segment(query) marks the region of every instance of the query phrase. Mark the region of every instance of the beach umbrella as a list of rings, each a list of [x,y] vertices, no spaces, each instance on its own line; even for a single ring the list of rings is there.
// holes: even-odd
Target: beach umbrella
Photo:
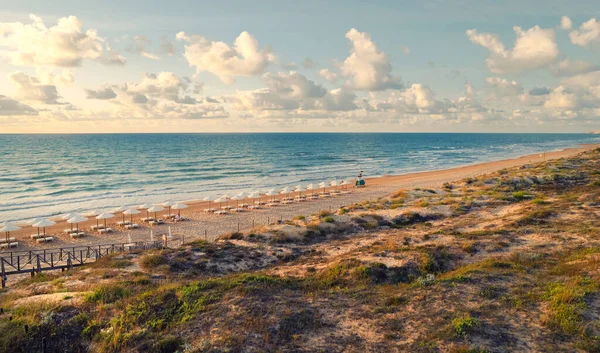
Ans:
[[[286,196],[289,195],[290,191],[290,188],[288,187],[284,187],[280,192],[280,194],[286,194]]]
[[[189,207],[188,206],[182,203],[176,203],[172,205],[172,207],[173,209],[178,210],[178,215],[180,218],[181,209],[185,209]]]
[[[326,188],[326,183],[324,182],[320,182],[322,183],[319,183],[318,187],[323,189],[323,193],[325,192]]]
[[[270,197],[272,202],[272,199],[273,201],[275,195],[277,195],[274,190],[270,190],[266,192],[265,195]]]
[[[342,187],[344,187],[350,184],[348,181],[349,180],[342,180],[341,183]]]
[[[45,229],[45,228],[56,224],[56,222],[47,219],[43,219],[38,222],[33,224],[32,226],[35,227],[37,227],[38,231],[38,236],[39,234],[39,228],[43,228],[43,233],[44,237],[46,236]]]
[[[170,216],[171,212],[171,210],[172,206],[176,203],[172,201],[167,201],[162,204],[162,206],[169,208],[168,209],[168,213]]]
[[[43,218],[35,218],[26,222],[27,224],[32,225],[35,223],[37,223],[43,220]]]
[[[132,208],[123,212],[124,215],[130,215],[130,220],[132,224],[133,222],[133,215],[139,214],[142,212],[136,209]]]
[[[72,213],[68,213],[62,216],[61,217],[62,220],[67,220],[76,216],[78,214]]]
[[[157,219],[157,212],[163,211],[164,209],[163,207],[156,205],[146,210],[149,212],[153,212],[155,217],[153,218]]]
[[[151,204],[143,204],[139,206],[138,205],[137,209],[145,209],[147,214],[146,215],[148,218],[149,214],[148,209],[154,206],[150,205]]]
[[[5,232],[6,236],[6,242],[9,243],[10,233],[12,231],[16,231],[20,229],[22,229],[21,228],[11,223],[6,222],[1,225],[0,226],[0,232]]]
[[[101,211],[97,210],[93,210],[91,211],[90,211],[84,214],[83,215],[87,217],[94,217],[102,213]]]
[[[76,225],[76,231],[79,232],[78,224],[82,222],[84,222],[88,220],[88,218],[79,215],[75,215],[75,216],[67,220],[67,222],[71,224],[71,225],[75,223]],[[72,230],[72,225],[71,228]]]
[[[244,198],[245,198],[249,195],[251,194],[244,191],[243,191],[241,192],[235,196],[240,196],[242,200]]]
[[[96,215],[97,223],[98,226],[98,220],[104,220],[104,228],[106,228],[107,227],[106,220],[109,219],[116,217],[113,214],[109,213],[102,213],[97,216]]]
[[[217,195],[211,195],[209,196],[208,196],[202,199],[204,200],[202,201],[206,201],[210,202],[214,201],[220,197]]]
[[[245,198],[239,195],[235,195],[231,197],[230,200],[236,201],[236,208],[240,207],[239,206],[239,200],[241,200]]]
[[[302,196],[302,187],[301,185],[297,185],[294,189],[294,192],[298,192],[300,197]]]
[[[260,199],[260,195],[259,192],[254,192],[250,194],[246,197],[249,199]]]
[[[313,195],[314,185],[315,184],[310,183],[312,184],[308,184],[305,189],[308,191],[309,189],[311,192],[311,196]]]
[[[215,203],[219,203],[219,207],[221,208],[222,207],[222,203],[227,201],[227,197],[223,196],[219,197],[216,199],[212,201]]]
[[[127,207],[123,206],[120,206],[116,208],[110,211],[110,212],[114,214],[118,213],[122,213],[123,211],[127,210]],[[122,214],[122,221],[124,222],[125,215]]]

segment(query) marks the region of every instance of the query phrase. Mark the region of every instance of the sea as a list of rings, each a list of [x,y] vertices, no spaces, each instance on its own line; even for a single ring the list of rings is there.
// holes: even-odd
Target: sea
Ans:
[[[96,134],[0,135],[0,221],[22,221],[37,217],[50,217],[67,213],[82,213],[94,209],[105,211],[118,207],[152,203],[198,200],[210,195],[232,194],[242,191],[257,191],[343,179],[353,179],[360,170],[368,177],[442,169],[572,147],[586,143],[600,143],[600,136],[589,134],[499,134],[453,133],[251,133],[245,134]]]

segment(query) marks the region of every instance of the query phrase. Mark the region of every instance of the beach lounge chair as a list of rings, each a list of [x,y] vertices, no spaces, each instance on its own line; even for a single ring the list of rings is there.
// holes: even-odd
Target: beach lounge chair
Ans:
[[[123,226],[127,225],[131,223],[129,220],[125,220],[127,221],[118,221],[117,224],[119,226]]]
[[[5,243],[9,243],[14,242],[17,240],[13,237],[11,237],[7,239],[5,238],[0,239],[0,244]]]
[[[213,208],[208,208],[203,210],[205,211],[203,212],[208,213],[213,213],[217,211],[217,209]]]
[[[113,232],[113,229],[109,227],[106,228],[98,229],[98,234],[103,234],[111,232]]]
[[[134,224],[127,224],[124,226],[126,230],[127,229],[135,229],[140,227],[140,225],[136,223],[132,223]]]
[[[262,208],[258,205],[249,205],[247,208],[251,210],[254,209],[258,209]]]
[[[18,242],[12,242],[8,243],[0,243],[0,249],[5,249],[18,247]]]
[[[54,240],[54,237],[39,237],[41,238],[37,238],[36,241],[37,243],[41,243],[50,242]]]
[[[230,212],[242,212],[245,210],[242,208],[234,208],[230,209]]]
[[[150,226],[154,226],[164,224],[164,221],[162,220],[152,220],[154,221],[150,221],[149,224]]]
[[[229,213],[227,210],[218,210],[220,211],[215,211],[214,214],[221,215],[225,215]]]
[[[101,229],[105,228],[104,227],[104,225],[102,224],[98,225],[94,225],[90,226],[90,230],[95,231]]]
[[[81,232],[77,233],[71,233],[70,236],[72,238],[78,238],[86,236],[86,233],[84,232]]]
[[[42,238],[45,235],[41,234],[39,234],[35,233],[37,234],[32,234],[31,233],[30,238],[35,240],[36,239]]]

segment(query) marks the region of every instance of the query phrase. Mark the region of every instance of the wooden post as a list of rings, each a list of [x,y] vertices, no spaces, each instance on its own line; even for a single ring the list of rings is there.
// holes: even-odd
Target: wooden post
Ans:
[[[205,228],[204,233],[204,240],[207,241],[207,231]]]
[[[43,337],[42,340],[42,353],[47,353],[47,341],[45,337]]]
[[[38,274],[41,273],[41,266],[40,261],[40,257],[38,254],[37,259],[37,270]]]
[[[0,259],[0,263],[1,279],[1,288],[5,288],[6,284],[6,279],[5,270],[4,259]]]

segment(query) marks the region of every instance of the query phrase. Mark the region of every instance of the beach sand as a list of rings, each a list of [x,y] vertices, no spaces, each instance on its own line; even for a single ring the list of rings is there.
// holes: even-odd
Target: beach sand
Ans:
[[[417,188],[431,188],[440,187],[443,183],[470,177],[475,177],[503,169],[548,160],[573,156],[590,149],[599,148],[600,144],[592,144],[558,151],[529,155],[513,159],[502,160],[448,169],[366,179],[367,188],[356,189],[350,186],[351,193],[327,198],[260,209],[225,215],[206,214],[203,210],[209,207],[218,208],[218,204],[203,202],[188,203],[189,208],[182,210],[181,214],[190,220],[178,223],[168,223],[153,227],[143,224],[139,219],[146,216],[145,212],[135,216],[133,221],[140,224],[142,228],[129,231],[120,229],[113,224],[122,219],[120,213],[107,222],[116,231],[105,235],[99,235],[93,232],[88,232],[88,236],[77,239],[71,239],[61,230],[72,227],[66,221],[58,220],[56,225],[46,228],[46,235],[55,237],[55,241],[38,245],[28,237],[38,231],[30,225],[10,234],[19,242],[19,247],[0,251],[0,255],[12,251],[23,251],[71,246],[119,243],[127,243],[133,241],[150,241],[150,228],[154,234],[154,240],[159,240],[161,235],[167,233],[169,226],[174,237],[189,241],[200,239],[213,241],[223,234],[251,228],[280,220],[287,220],[300,215],[307,216],[325,210],[335,210],[343,206],[384,197],[400,189]],[[78,225],[82,229],[89,230],[90,226],[96,224],[96,219]],[[235,204],[230,200],[230,205]],[[163,211],[159,215],[167,213]]]

